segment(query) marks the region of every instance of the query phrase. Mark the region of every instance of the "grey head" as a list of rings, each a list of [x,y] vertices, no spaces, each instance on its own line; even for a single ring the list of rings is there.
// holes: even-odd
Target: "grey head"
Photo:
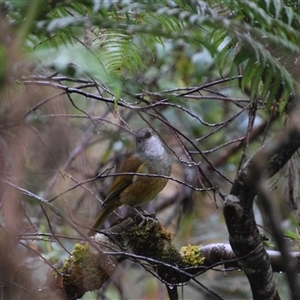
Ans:
[[[170,158],[163,144],[159,138],[154,132],[151,128],[143,128],[138,131],[136,135],[136,154],[144,160],[146,160],[154,162],[154,161],[158,162],[167,169],[170,169],[172,163]]]

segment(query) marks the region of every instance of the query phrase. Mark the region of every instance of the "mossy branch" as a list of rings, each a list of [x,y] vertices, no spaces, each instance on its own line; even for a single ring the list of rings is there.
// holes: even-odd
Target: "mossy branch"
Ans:
[[[58,271],[49,273],[48,282],[52,290],[57,290],[57,294],[60,299],[76,299],[82,297],[85,292],[95,290],[100,288],[114,272],[119,263],[128,258],[141,263],[146,262],[151,263],[151,273],[156,276],[163,282],[169,285],[178,285],[189,280],[189,276],[180,270],[190,266],[184,259],[180,251],[178,251],[172,242],[172,235],[159,222],[148,220],[141,222],[137,218],[127,217],[112,227],[99,233],[92,237],[93,243],[84,242],[75,245],[70,257],[56,267]],[[92,244],[97,244],[97,248],[102,250],[100,254]],[[103,262],[103,252],[105,255],[105,262]]]
[[[129,216],[110,228],[102,231],[91,238],[93,243],[85,242],[76,244],[71,254],[65,261],[60,263],[56,266],[57,272],[51,270],[48,275],[47,288],[43,289],[44,293],[40,299],[47,299],[47,291],[51,290],[51,295],[56,294],[57,299],[67,300],[76,299],[82,297],[86,292],[98,289],[109,279],[116,269],[119,263],[126,259],[130,259],[141,264],[154,276],[164,283],[169,287],[186,284],[191,279],[210,269],[221,265],[226,268],[240,268],[238,261],[229,244],[215,244],[203,246],[192,246],[190,245],[183,247],[179,252],[174,245],[171,233],[164,228],[160,223],[149,219],[149,220],[140,223],[141,219]],[[275,267],[274,271],[284,271],[284,265],[279,251],[270,251],[269,255],[272,263]],[[298,253],[294,253],[293,256],[296,262]],[[105,261],[103,261],[103,252],[105,256]],[[97,244],[97,249],[92,245]],[[97,252],[100,247],[101,253]]]

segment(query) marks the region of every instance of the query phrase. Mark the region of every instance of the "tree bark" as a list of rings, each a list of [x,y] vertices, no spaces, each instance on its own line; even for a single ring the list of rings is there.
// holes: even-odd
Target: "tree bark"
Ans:
[[[241,258],[239,261],[241,267],[244,271],[250,283],[254,299],[279,299],[279,297],[274,280],[269,258],[264,246],[256,224],[253,209],[253,202],[256,195],[258,194],[266,196],[266,192],[262,183],[267,179],[272,177],[285,165],[300,146],[299,114],[297,111],[292,115],[288,127],[280,134],[259,149],[244,165],[238,173],[231,190],[230,194],[226,197],[224,205],[224,214],[230,237],[230,243],[236,256]],[[287,251],[281,247],[282,255],[287,259],[286,264],[290,267],[286,270],[291,290],[293,299],[297,299],[300,293],[296,278],[297,269],[295,264],[291,263],[291,258]],[[271,207],[276,209],[274,202]],[[280,244],[277,239],[278,246],[280,249]]]

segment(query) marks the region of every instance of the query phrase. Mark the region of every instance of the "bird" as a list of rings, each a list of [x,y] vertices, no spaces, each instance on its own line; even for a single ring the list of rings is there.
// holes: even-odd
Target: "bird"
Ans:
[[[117,176],[113,182],[102,205],[101,209],[94,223],[88,233],[88,237],[94,235],[101,227],[108,216],[112,211],[124,204],[135,207],[137,207],[150,201],[164,188],[167,183],[168,179],[163,177],[164,176],[168,177],[170,175],[172,166],[172,161],[162,142],[152,129],[147,127],[139,130],[136,134],[136,150],[125,162],[118,173],[137,173],[163,175],[162,177],[156,176],[142,176],[131,174]]]

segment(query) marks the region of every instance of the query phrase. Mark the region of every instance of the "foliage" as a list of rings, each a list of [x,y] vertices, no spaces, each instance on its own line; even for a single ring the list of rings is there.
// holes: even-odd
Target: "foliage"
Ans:
[[[198,49],[205,48],[218,60],[220,71],[223,76],[229,72],[230,76],[236,75],[236,68],[241,66],[244,70],[241,85],[244,90],[249,84],[251,99],[260,98],[266,99],[266,105],[269,110],[274,101],[279,101],[280,95],[286,103],[294,85],[292,75],[289,70],[292,68],[291,63],[286,61],[287,54],[297,53],[299,38],[299,15],[296,9],[278,2],[260,1],[225,1],[221,3],[206,3],[199,1],[165,1],[155,1],[150,4],[143,1],[121,1],[117,3],[113,1],[92,1],[84,3],[77,2],[64,4],[60,2],[45,16],[45,7],[40,13],[35,28],[29,37],[31,42],[30,48],[48,47],[54,47],[58,48],[65,44],[70,49],[79,43],[90,50],[98,59],[98,68],[104,67],[111,74],[128,78],[127,72],[134,74],[141,69],[146,69],[154,58],[155,45],[159,43],[164,45],[166,37],[197,45]],[[16,12],[17,7],[13,7],[11,16],[18,20],[23,21]],[[80,41],[79,35],[84,36],[84,41]],[[145,60],[145,52],[149,55],[149,59]],[[281,105],[279,110],[283,111],[285,105]]]

